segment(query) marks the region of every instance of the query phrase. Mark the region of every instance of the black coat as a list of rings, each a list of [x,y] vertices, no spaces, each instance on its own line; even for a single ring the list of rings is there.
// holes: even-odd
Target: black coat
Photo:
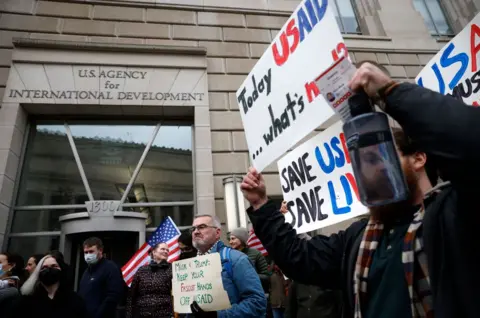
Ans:
[[[285,313],[285,318],[341,318],[341,293],[337,291],[325,290],[317,286],[307,285],[300,284],[294,281],[289,288]]]
[[[62,290],[58,290],[53,299],[49,298],[46,291],[43,287],[39,287],[33,295],[21,296],[14,308],[12,312],[11,318],[27,318],[36,317],[61,318],[89,318],[87,313],[86,306],[82,298],[72,291],[66,289]]]
[[[423,226],[423,235],[433,296],[435,318],[447,318],[456,317],[469,318],[480,317],[480,302],[475,300],[480,284],[480,272],[478,268],[480,257],[477,234],[480,216],[477,200],[480,190],[480,132],[480,109],[468,106],[450,97],[439,94],[412,84],[404,83],[393,89],[386,99],[386,112],[399,122],[408,136],[415,140],[428,156],[428,160],[436,163],[444,180],[451,180],[451,185],[425,202],[426,209]],[[353,279],[355,264],[361,240],[366,224],[366,220],[354,223],[347,229],[329,237],[317,236],[308,241],[297,238],[296,233],[290,225],[285,223],[284,218],[277,210],[273,202],[269,202],[257,211],[248,210],[256,234],[271,256],[288,277],[301,283],[317,285],[329,289],[342,289],[344,297],[344,317],[353,317],[354,302]]]
[[[112,318],[116,316],[117,305],[120,303],[124,294],[124,281],[120,270],[115,263],[109,260],[102,258],[97,264],[88,267],[85,271],[81,279],[78,293],[85,301],[89,315],[93,318]]]

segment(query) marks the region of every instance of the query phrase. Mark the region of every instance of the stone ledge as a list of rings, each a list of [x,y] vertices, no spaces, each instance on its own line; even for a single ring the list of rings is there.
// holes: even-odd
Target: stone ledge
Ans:
[[[54,49],[58,49],[84,51],[94,51],[132,53],[155,53],[181,55],[198,55],[205,56],[207,52],[206,48],[202,47],[165,46],[161,45],[135,44],[117,43],[108,43],[86,42],[64,41],[18,38],[13,38],[12,42],[15,48],[31,48]]]

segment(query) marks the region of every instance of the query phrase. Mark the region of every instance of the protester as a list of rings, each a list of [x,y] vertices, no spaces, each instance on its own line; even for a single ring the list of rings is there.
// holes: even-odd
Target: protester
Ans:
[[[223,260],[222,265],[222,278],[223,286],[227,293],[232,307],[229,309],[216,312],[205,312],[195,301],[191,306],[193,316],[198,317],[217,317],[221,318],[228,317],[265,317],[266,311],[266,299],[258,276],[246,255],[236,250],[227,247],[220,241],[221,233],[221,225],[219,220],[215,216],[207,215],[197,215],[194,220],[191,230],[193,238],[193,245],[198,251],[199,256],[218,252]]]
[[[0,317],[8,317],[13,309],[14,302],[20,297],[19,289],[24,281],[24,262],[21,256],[17,254],[5,252],[0,254]]]
[[[86,240],[83,244],[84,253],[84,257],[88,267],[85,271],[81,279],[79,286],[79,294],[85,301],[89,315],[93,318],[112,318],[116,316],[117,306],[121,300],[124,292],[124,283],[121,272],[115,263],[103,257],[103,243],[99,238],[91,237]]]
[[[65,271],[67,276],[67,280],[66,287],[70,290],[74,291],[75,277],[75,273],[73,268],[65,261],[63,253],[57,250],[53,250],[49,252],[46,254],[54,256],[56,259],[60,259],[63,263],[65,267]]]
[[[247,243],[249,236],[248,230],[244,228],[238,228],[231,231],[229,241],[230,246],[235,249],[247,255],[249,259],[256,271],[260,278],[263,287],[268,293],[269,285],[269,279],[268,264],[265,258],[259,250],[248,247]]]
[[[284,318],[339,318],[342,316],[341,311],[341,300],[342,296],[340,292],[330,290],[326,290],[318,286],[309,285],[303,284],[293,281],[288,290],[288,293],[286,307]]]
[[[289,287],[285,314],[285,318],[341,318],[342,299],[342,295],[340,291],[327,290],[317,286],[303,284],[293,281]],[[305,233],[303,233],[296,236],[301,239],[310,240],[311,236]]]
[[[160,243],[152,248],[152,259],[149,265],[141,267],[135,274],[132,283],[127,300],[126,309],[126,318],[139,318],[144,317],[169,318],[173,316],[172,286],[172,265],[167,262],[169,251],[168,243]]]
[[[28,275],[31,275],[35,269],[38,263],[44,256],[45,255],[39,254],[34,254],[36,255],[32,255],[28,260],[25,269],[27,271]]]
[[[272,313],[273,318],[283,318],[285,309],[286,301],[286,297],[287,281],[284,276],[280,268],[272,261],[269,266],[271,274],[270,277],[270,288],[269,301]]]
[[[179,248],[181,252],[180,256],[180,260],[188,259],[197,256],[197,251],[193,246],[192,239],[192,235],[189,230],[184,232],[182,232],[178,239]]]
[[[12,312],[11,318],[27,318],[39,316],[53,318],[87,318],[88,316],[85,304],[82,298],[72,291],[68,289],[67,282],[68,277],[65,265],[62,259],[49,255],[40,260],[36,268],[32,273],[29,278],[21,288],[22,296]]]
[[[480,284],[480,274],[476,267],[479,261],[476,228],[480,218],[475,210],[479,187],[480,133],[480,109],[468,106],[452,98],[409,83],[397,84],[373,64],[366,63],[359,68],[349,85],[356,91],[362,89],[404,128],[405,136],[397,131],[395,138],[403,170],[411,194],[406,202],[371,208],[369,220],[356,222],[347,229],[329,237],[317,236],[308,241],[297,238],[296,233],[267,197],[263,176],[251,167],[241,186],[245,196],[252,206],[248,211],[257,236],[285,273],[299,283],[312,284],[331,289],[341,289],[344,294],[344,317],[480,317],[480,304],[472,299]],[[430,163],[435,163],[443,179],[452,181],[430,191],[434,178],[429,179],[426,171],[427,153]]]
[[[14,287],[19,288],[23,283],[25,279],[24,260],[20,255],[13,253],[5,252],[0,254],[0,290],[5,288]]]

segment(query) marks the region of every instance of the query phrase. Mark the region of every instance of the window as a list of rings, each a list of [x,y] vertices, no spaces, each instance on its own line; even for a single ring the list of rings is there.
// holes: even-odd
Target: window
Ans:
[[[353,34],[357,34],[361,33],[358,23],[353,5],[351,0],[334,0],[330,2],[332,3],[336,19],[339,27],[342,33]]]
[[[430,32],[434,36],[453,36],[454,32],[453,31],[449,24],[445,14],[438,0],[413,0],[414,7],[422,16]]]
[[[140,122],[136,125],[105,121],[93,121],[86,124],[82,122],[49,122],[34,123],[30,132],[23,170],[11,228],[10,244],[9,248],[13,250],[13,246],[24,247],[29,253],[39,250],[50,243],[52,237],[57,240],[61,226],[59,219],[62,215],[86,211],[86,201],[97,200],[121,200],[140,161],[141,166],[122,207],[121,211],[143,213],[147,215],[146,228],[156,228],[165,216],[170,216],[179,227],[191,225],[194,213],[193,160],[192,126],[188,124],[171,124],[167,123],[157,126],[158,122]],[[41,246],[34,241],[37,235],[48,235],[47,239],[40,242]],[[80,167],[75,160],[76,154],[82,163]],[[147,143],[151,145],[145,156],[144,153]],[[76,151],[75,155],[72,146]]]

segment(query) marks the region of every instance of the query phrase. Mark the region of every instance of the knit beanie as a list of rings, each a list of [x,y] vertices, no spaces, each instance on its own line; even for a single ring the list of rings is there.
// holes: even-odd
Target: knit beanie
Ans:
[[[247,245],[248,237],[249,237],[248,230],[244,228],[238,228],[233,230],[232,230],[230,234],[234,236],[240,240],[245,246]]]

